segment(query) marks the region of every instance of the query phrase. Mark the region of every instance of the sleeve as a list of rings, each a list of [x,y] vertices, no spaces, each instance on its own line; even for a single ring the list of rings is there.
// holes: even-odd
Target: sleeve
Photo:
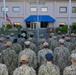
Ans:
[[[43,67],[41,66],[39,69],[38,75],[44,75]]]
[[[4,64],[3,69],[3,74],[1,75],[8,75],[8,71],[6,66]]]
[[[34,60],[35,70],[37,67],[37,58],[35,52],[34,54]]]
[[[69,75],[67,70],[68,69],[64,68],[63,73],[63,75]]]
[[[13,75],[18,75],[17,68],[15,71],[14,69]]]
[[[36,75],[36,71],[32,68],[31,67],[30,75]]]

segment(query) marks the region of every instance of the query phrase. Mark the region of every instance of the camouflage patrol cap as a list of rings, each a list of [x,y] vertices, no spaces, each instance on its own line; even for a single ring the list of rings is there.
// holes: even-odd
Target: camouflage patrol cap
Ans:
[[[43,46],[48,46],[49,45],[48,42],[45,42],[44,41]]]
[[[47,41],[43,38],[41,41],[42,43]]]
[[[53,54],[51,53],[47,53],[45,56],[46,60],[48,61],[52,61],[53,59]]]
[[[31,35],[34,35],[33,32],[28,33]]]
[[[71,36],[74,36],[74,33],[71,33]]]
[[[15,34],[13,33],[9,34],[12,36]]]
[[[21,36],[25,37],[27,35],[24,33],[22,33]]]
[[[7,41],[6,46],[11,46],[12,44],[12,42],[8,42]]]
[[[20,59],[20,61],[21,63],[24,59],[27,63],[28,61],[28,57],[24,54],[23,54]]]
[[[3,39],[1,36],[0,41],[4,41],[4,37]]]
[[[62,43],[63,45],[64,41],[63,39],[59,39],[59,43]]]
[[[45,36],[42,34],[40,34],[40,38],[43,38]]]
[[[76,53],[72,53],[71,56],[72,59],[76,60]]]
[[[10,35],[6,35],[6,38],[10,38]]]
[[[58,31],[58,33],[61,33],[61,31]]]
[[[53,40],[58,38],[55,36],[51,37],[53,38]]]
[[[25,41],[24,44],[26,45],[30,45],[30,41]]]
[[[64,39],[69,40],[70,40],[70,37],[67,37]]]
[[[30,37],[27,39],[30,41],[32,41],[32,38]]]
[[[54,33],[50,33],[50,36],[54,36]]]

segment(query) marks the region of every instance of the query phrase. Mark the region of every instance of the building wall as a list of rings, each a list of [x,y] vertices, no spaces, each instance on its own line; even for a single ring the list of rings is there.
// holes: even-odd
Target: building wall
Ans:
[[[54,28],[55,27],[59,26],[59,23],[62,22],[66,22],[67,26],[68,24],[68,15],[69,9],[68,5],[69,7],[68,1],[49,1],[51,2],[43,3],[39,4],[38,10],[38,14],[41,15],[49,15],[57,20],[56,21],[54,24]],[[37,15],[37,12],[31,12],[30,9],[32,7],[37,7],[36,4],[31,4],[27,2],[23,1],[25,2],[6,2],[6,6],[8,7],[8,12],[7,13],[9,17],[13,24],[15,22],[20,22],[23,27],[25,27],[25,24],[24,19],[25,19],[30,15]],[[72,13],[71,11],[71,25],[72,23],[72,22],[76,22],[76,13]],[[3,12],[0,10],[0,28],[2,26],[2,22],[4,22],[3,16]],[[59,10],[60,7],[67,7],[67,12],[65,13],[60,13]],[[16,6],[20,7],[20,12],[13,12],[12,9],[15,5]],[[47,7],[48,9],[48,11],[46,12],[41,12],[41,8],[43,7]],[[72,8],[73,6],[76,7],[76,1],[72,1]],[[0,2],[0,8],[3,6],[3,2]]]

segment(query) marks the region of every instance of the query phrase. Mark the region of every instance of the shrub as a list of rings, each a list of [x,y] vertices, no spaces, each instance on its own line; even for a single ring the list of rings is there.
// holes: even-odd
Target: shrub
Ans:
[[[56,28],[56,32],[57,34],[59,30],[60,31],[63,33],[67,33],[68,31],[68,25],[65,25],[61,27],[58,27]]]
[[[76,23],[72,25],[71,28],[71,32],[72,32],[76,33]]]
[[[18,28],[22,29],[22,27],[23,26],[19,25],[16,24],[15,26],[18,30]]]
[[[12,25],[11,24],[7,24],[6,27],[7,29],[11,29],[12,27]]]

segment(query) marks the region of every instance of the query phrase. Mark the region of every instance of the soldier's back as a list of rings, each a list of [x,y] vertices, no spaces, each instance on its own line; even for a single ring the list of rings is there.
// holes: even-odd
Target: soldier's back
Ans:
[[[8,71],[6,65],[2,64],[0,64],[0,75],[8,75]]]
[[[21,66],[17,68],[13,73],[13,75],[36,75],[35,70],[33,68],[26,66]]]
[[[73,65],[66,67],[63,72],[63,75],[76,75],[76,65]]]
[[[60,75],[60,71],[58,67],[56,65],[52,64],[43,64],[45,65],[41,65],[41,67],[39,69],[39,74],[37,75]]]

